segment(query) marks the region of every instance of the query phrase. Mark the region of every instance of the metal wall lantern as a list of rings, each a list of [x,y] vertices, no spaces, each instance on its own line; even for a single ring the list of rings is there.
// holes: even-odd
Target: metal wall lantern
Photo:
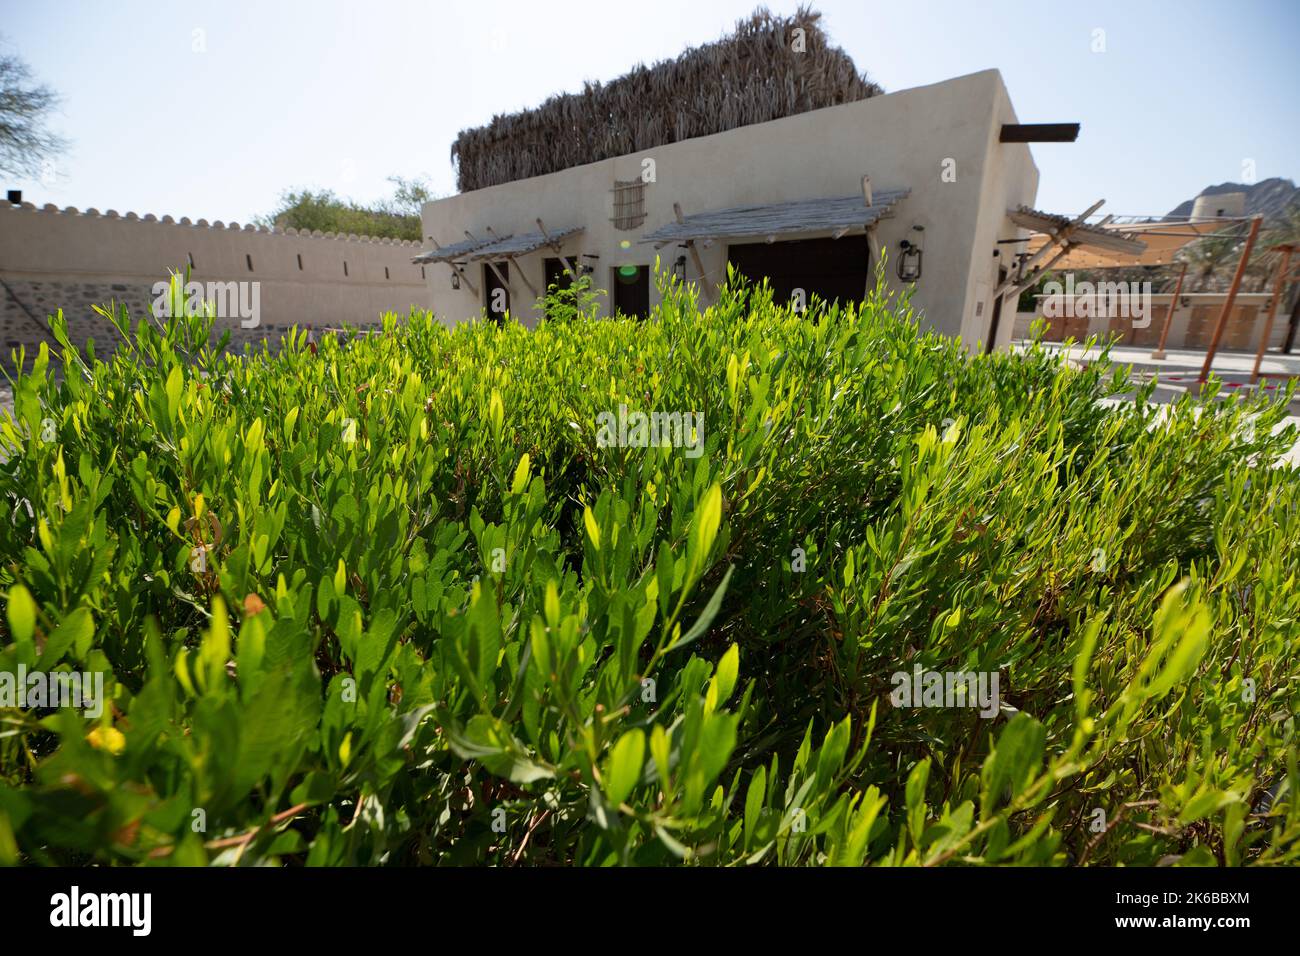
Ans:
[[[924,226],[914,225],[913,229],[914,235],[912,240],[904,239],[900,242],[901,253],[897,268],[897,273],[900,280],[906,282],[916,282],[920,277],[922,273]]]

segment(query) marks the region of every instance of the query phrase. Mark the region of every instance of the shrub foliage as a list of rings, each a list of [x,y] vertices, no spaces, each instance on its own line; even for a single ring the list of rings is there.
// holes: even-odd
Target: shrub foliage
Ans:
[[[0,584],[9,596],[0,638],[0,670],[102,672],[109,700],[98,717],[76,707],[0,709],[0,861],[35,864],[1026,864],[1285,863],[1300,857],[1300,779],[1296,751],[1300,475],[1276,462],[1295,430],[1273,435],[1281,404],[1102,402],[1133,387],[1121,373],[1070,369],[1047,351],[978,357],[916,326],[905,303],[876,294],[860,307],[793,314],[763,290],[731,287],[701,315],[691,289],[669,284],[653,319],[444,327],[429,314],[385,318],[383,335],[288,336],[279,354],[226,355],[205,316],[116,321],[124,344],[106,361],[69,345],[63,316],[53,317],[62,375],[45,347],[14,385],[14,414],[0,419]],[[619,409],[702,413],[703,453],[598,442],[600,415]],[[998,707],[895,705],[896,673],[997,675]]]

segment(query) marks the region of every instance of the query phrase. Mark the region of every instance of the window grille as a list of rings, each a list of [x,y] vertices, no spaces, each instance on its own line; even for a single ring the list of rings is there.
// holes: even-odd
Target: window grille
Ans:
[[[623,230],[632,230],[640,227],[646,219],[645,206],[645,182],[639,178],[629,181],[616,180],[613,192],[613,222],[616,229]]]

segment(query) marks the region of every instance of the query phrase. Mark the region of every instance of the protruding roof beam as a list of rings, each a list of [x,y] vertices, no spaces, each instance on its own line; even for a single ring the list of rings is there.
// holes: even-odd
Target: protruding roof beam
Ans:
[[[1060,123],[1056,124],[1002,124],[1000,135],[1000,143],[1068,142],[1076,142],[1080,129],[1080,123]]]

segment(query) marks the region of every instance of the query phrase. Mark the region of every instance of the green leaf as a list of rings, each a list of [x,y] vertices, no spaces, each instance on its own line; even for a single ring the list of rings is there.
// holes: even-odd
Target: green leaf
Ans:
[[[94,622],[90,610],[85,607],[79,607],[66,617],[55,629],[48,639],[37,665],[37,669],[47,670],[59,662],[70,647],[89,640],[94,636]]]
[[[489,420],[494,438],[499,441],[502,433],[504,416],[504,407],[502,398],[498,390],[493,390],[489,403]]]
[[[492,773],[520,785],[554,777],[554,770],[529,755],[525,747],[513,737],[506,725],[489,715],[475,715],[461,731],[448,715],[440,713],[440,721],[452,750],[463,759],[478,761]]]
[[[713,680],[716,690],[716,704],[721,705],[729,699],[734,689],[738,675],[739,657],[739,650],[738,645],[733,643],[725,653],[719,662]]]
[[[177,418],[184,382],[183,373],[180,366],[176,365],[172,369],[167,378],[165,386],[165,391],[167,402],[167,413],[170,421],[174,422]]]
[[[1181,601],[1181,594],[1170,593],[1162,610],[1167,612],[1159,619],[1159,626],[1177,635],[1177,641],[1160,671],[1147,689],[1147,696],[1156,699],[1161,698],[1176,685],[1186,681],[1195,671],[1209,646],[1210,616],[1208,609],[1198,601],[1187,607],[1173,608],[1171,602]],[[1157,636],[1157,644],[1166,646],[1169,638],[1162,634]]]
[[[594,551],[599,551],[601,538],[599,526],[590,507],[585,507],[583,516],[584,524],[588,538]]]
[[[646,744],[644,732],[637,727],[625,732],[613,747],[606,764],[604,778],[604,789],[609,802],[613,807],[617,807],[628,798],[640,778]]]
[[[693,642],[705,634],[709,626],[719,610],[734,568],[729,567],[722,580],[693,626],[681,638],[671,645],[670,650],[676,650]]]
[[[706,492],[694,515],[688,543],[688,555],[693,571],[693,577],[704,569],[717,534],[720,525],[722,508],[722,494],[720,485],[715,483]]]
[[[7,604],[7,617],[11,633],[19,644],[29,644],[33,639],[36,613],[35,602],[26,587],[20,584],[15,584],[9,589]]]
[[[752,776],[746,797],[743,821],[743,835],[744,846],[748,850],[753,848],[752,839],[762,810],[765,805],[766,785],[766,768],[761,764]]]
[[[1046,742],[1046,728],[1027,714],[1021,712],[1016,714],[1002,731],[983,766],[981,816],[987,817],[1001,800],[1011,801],[1023,791],[1040,767]]]
[[[530,471],[530,457],[526,452],[521,458],[514,473],[511,489],[511,494],[520,494],[526,487],[528,482]]]

